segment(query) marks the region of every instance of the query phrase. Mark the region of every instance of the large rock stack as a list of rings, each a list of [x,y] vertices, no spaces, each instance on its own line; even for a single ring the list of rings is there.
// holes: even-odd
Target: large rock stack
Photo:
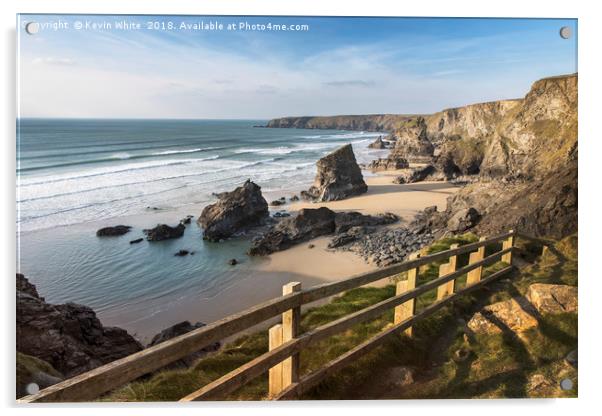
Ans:
[[[214,204],[209,205],[204,208],[198,220],[199,225],[203,228],[204,232],[203,238],[207,240],[216,241],[227,238],[240,231],[248,227],[259,225],[269,216],[268,204],[262,195],[260,187],[248,179],[241,187],[237,187],[233,192],[225,192],[218,195],[218,201]]]
[[[364,181],[360,168],[355,158],[351,144],[348,144],[339,148],[330,154],[320,159],[317,163],[317,167],[318,171],[313,186],[307,191],[301,193],[307,199],[312,199],[320,202],[340,200],[367,192],[368,187]]]

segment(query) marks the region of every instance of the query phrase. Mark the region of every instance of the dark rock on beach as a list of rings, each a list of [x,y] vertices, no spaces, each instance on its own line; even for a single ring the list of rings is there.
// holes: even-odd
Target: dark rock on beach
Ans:
[[[143,238],[139,238],[137,239],[132,240],[128,243],[132,244],[136,244],[141,242],[145,240]]]
[[[381,158],[374,160],[369,164],[365,167],[373,172],[382,171],[389,171],[394,170],[405,169],[409,167],[409,163],[405,158],[399,157],[390,157],[386,158]]]
[[[118,226],[113,226],[101,228],[95,234],[99,237],[116,236],[120,236],[125,234],[129,232],[130,231],[132,227],[130,226],[120,225],[116,225]]]
[[[237,260],[233,258],[234,259],[230,259],[228,262],[229,265],[233,266],[238,264],[238,261]]]
[[[335,214],[335,228],[334,232],[338,234],[348,231],[350,228],[360,226],[368,226],[372,227],[391,224],[399,221],[399,217],[391,213],[385,213],[374,216],[368,215],[364,215],[358,212],[353,211],[349,212],[340,212]]]
[[[182,249],[180,250],[173,255],[176,256],[183,257],[189,254],[191,253],[188,250]]]
[[[285,218],[264,235],[254,240],[249,251],[249,255],[267,255],[276,251],[283,250],[301,242],[334,232],[335,228],[335,213],[327,208],[324,207],[316,209],[301,209],[296,217]]]
[[[382,136],[379,136],[374,142],[368,145],[368,148],[375,149],[383,149],[387,148],[386,143],[382,140]]]
[[[147,241],[162,241],[162,240],[178,238],[182,237],[186,228],[185,225],[180,223],[176,227],[172,227],[164,224],[160,224],[153,228],[144,230],[144,232],[147,236]]]
[[[318,161],[317,166],[318,171],[313,185],[309,190],[301,192],[301,196],[305,199],[312,199],[320,202],[340,200],[367,192],[368,187],[364,181],[360,168],[355,158],[351,143],[341,147]]]
[[[324,235],[345,233],[356,227],[372,227],[395,223],[400,219],[393,214],[387,213],[375,216],[366,215],[356,212],[346,212],[336,213],[325,207],[316,209],[302,209],[297,216],[285,219],[273,227],[264,235],[254,240],[248,254],[253,255],[265,255],[286,249],[296,244]],[[351,241],[351,236],[341,236],[334,245],[338,247]],[[355,233],[360,232],[356,229]]]
[[[272,200],[274,201],[270,202],[270,206],[280,206],[286,204],[286,201],[284,197],[281,198],[277,200]]]
[[[16,337],[17,351],[37,358],[46,362],[68,378],[142,350],[142,346],[122,328],[103,326],[92,309],[86,306],[73,303],[56,305],[47,303],[44,298],[39,296],[35,287],[22,274],[16,274],[17,290],[16,296],[17,308]]]
[[[279,211],[273,214],[273,218],[279,218],[290,217],[291,215],[291,214],[285,211]]]
[[[431,175],[433,175],[436,171],[433,165],[428,165],[421,168],[412,169],[396,177],[393,181],[393,183],[400,184],[406,184],[424,181],[426,179]]]
[[[199,322],[192,324],[188,321],[183,321],[165,329],[154,336],[147,347],[151,347],[159,344],[197,329],[206,326],[203,322]],[[216,342],[169,365],[165,368],[187,368],[194,364],[195,361],[211,352],[217,351],[221,346],[220,342]]]
[[[212,241],[218,241],[229,237],[236,233],[249,227],[260,225],[269,216],[268,205],[261,192],[261,188],[257,185],[248,179],[242,186],[237,188],[231,192],[226,192],[219,194],[218,201],[214,204],[209,205],[204,208],[198,220],[198,222],[204,231],[204,239]]]

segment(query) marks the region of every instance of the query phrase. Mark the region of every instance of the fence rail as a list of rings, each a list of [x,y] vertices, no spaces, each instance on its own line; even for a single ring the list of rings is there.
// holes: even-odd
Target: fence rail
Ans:
[[[451,301],[512,271],[512,254],[515,250],[515,231],[510,232],[461,246],[453,246],[448,250],[420,257],[415,255],[405,262],[343,280],[316,286],[301,291],[301,283],[294,282],[284,286],[283,295],[222,319],[203,327],[46,388],[35,394],[20,398],[19,403],[84,401],[92,400],[141,376],[150,373],[218,341],[277,316],[282,315],[282,323],[270,328],[270,344],[269,351],[185,397],[180,401],[206,400],[219,398],[234,391],[265,372],[269,372],[269,397],[275,399],[288,399],[296,397],[328,376],[384,342],[397,333],[404,331],[410,336],[412,325],[435,312]],[[301,306],[322,299],[396,275],[408,271],[408,280],[398,283],[395,296],[301,334],[299,330]],[[395,318],[392,326],[310,374],[299,377],[299,353],[310,344],[327,338],[362,322],[376,318],[391,309],[395,309]],[[444,260],[448,262],[441,264],[439,277],[416,287],[416,280],[420,267]],[[417,297],[433,289],[437,289],[437,301],[416,314],[415,301]],[[482,269],[499,261],[509,265],[482,280]],[[457,256],[469,253],[469,264],[456,270]],[[467,274],[467,286],[460,290],[455,289],[455,279]],[[485,247],[501,243],[503,248],[485,258]]]

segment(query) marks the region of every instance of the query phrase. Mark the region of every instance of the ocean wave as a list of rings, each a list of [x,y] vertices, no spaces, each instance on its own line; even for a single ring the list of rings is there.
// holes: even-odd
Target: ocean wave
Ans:
[[[146,159],[169,155],[199,153],[214,150],[220,148],[196,148],[198,149],[180,150],[171,150],[147,154],[137,154],[133,155],[125,152],[115,153],[108,157],[93,159],[81,160],[45,165],[35,166],[17,169],[17,173],[22,173],[41,170],[82,165],[82,166],[94,164],[119,161],[120,160],[127,160]]]
[[[25,188],[32,186],[80,179],[129,172],[141,170],[152,169],[159,167],[179,165],[218,159],[220,155],[215,155],[206,158],[188,159],[173,159],[154,162],[139,163],[135,163],[128,165],[122,165],[73,174],[57,175],[46,177],[46,179],[39,181],[31,181],[28,179],[21,178],[20,187]]]

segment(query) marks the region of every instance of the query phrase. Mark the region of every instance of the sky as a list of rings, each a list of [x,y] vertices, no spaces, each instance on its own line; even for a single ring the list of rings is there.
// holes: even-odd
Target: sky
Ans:
[[[428,114],[447,108],[494,100],[523,97],[534,81],[544,77],[577,72],[577,21],[572,19],[491,19],[277,17],[20,15],[18,25],[18,108],[20,117],[83,118],[182,118],[205,119],[267,119],[284,116],[353,114]],[[563,25],[572,28],[572,37],[564,40],[558,33]],[[38,22],[38,32],[32,35],[25,31],[28,22]],[[192,26],[202,22],[222,29],[200,30]],[[121,20],[141,27],[116,28]],[[299,30],[276,30],[275,25],[291,27]]]

